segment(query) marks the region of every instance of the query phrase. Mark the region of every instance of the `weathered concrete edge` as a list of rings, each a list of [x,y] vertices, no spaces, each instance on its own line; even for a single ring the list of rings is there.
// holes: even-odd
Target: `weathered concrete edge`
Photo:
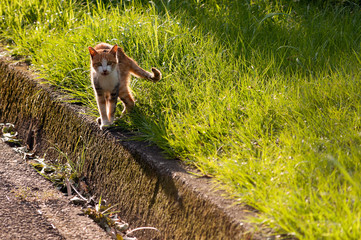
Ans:
[[[0,120],[15,123],[19,130],[20,136],[39,153],[49,152],[48,147],[55,145],[62,151],[75,158],[81,156],[85,152],[84,172],[88,178],[93,191],[107,199],[114,204],[119,203],[120,215],[134,226],[154,226],[162,232],[161,236],[147,232],[147,239],[259,239],[263,238],[261,233],[256,233],[251,225],[244,222],[245,218],[255,214],[244,206],[233,205],[231,201],[220,196],[220,191],[210,191],[212,185],[209,180],[195,177],[187,173],[177,160],[164,158],[159,149],[144,142],[137,142],[131,141],[121,133],[104,133],[99,130],[93,118],[84,115],[81,108],[58,101],[56,95],[47,88],[36,83],[28,74],[8,66],[6,61],[0,60]]]

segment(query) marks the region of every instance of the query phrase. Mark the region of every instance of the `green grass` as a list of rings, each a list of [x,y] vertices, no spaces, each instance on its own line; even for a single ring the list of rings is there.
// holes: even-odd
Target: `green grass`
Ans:
[[[12,53],[29,56],[35,70],[52,84],[67,92],[76,101],[89,106],[92,110],[89,114],[97,114],[89,77],[89,59],[87,48],[101,41],[118,44],[143,67],[149,70],[153,66],[159,68],[165,77],[157,84],[133,78],[132,87],[137,100],[137,110],[117,123],[138,132],[141,138],[154,142],[169,154],[199,168],[202,173],[213,176],[219,187],[226,190],[230,196],[240,202],[250,204],[262,212],[255,221],[264,223],[283,233],[287,233],[302,239],[359,239],[361,235],[361,66],[361,8],[348,0],[336,3],[259,0],[237,1],[224,0],[152,1],[107,1],[82,1],[0,0],[0,38]]]

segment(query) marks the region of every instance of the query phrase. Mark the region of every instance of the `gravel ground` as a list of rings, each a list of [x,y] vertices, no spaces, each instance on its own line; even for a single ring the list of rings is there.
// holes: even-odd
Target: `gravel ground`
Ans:
[[[80,208],[70,204],[67,198],[53,187],[51,183],[38,174],[25,160],[10,147],[0,141],[0,240],[15,239],[28,240],[45,239],[110,239],[110,237],[87,216],[83,216]]]

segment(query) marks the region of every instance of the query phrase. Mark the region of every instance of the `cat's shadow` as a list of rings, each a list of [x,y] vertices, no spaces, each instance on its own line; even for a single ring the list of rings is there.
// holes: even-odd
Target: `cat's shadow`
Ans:
[[[107,128],[104,132],[110,134],[118,140],[122,142],[122,144],[134,157],[138,161],[144,172],[151,178],[156,178],[156,186],[152,197],[148,207],[149,209],[153,208],[157,198],[161,197],[160,193],[164,192],[168,197],[172,199],[175,207],[184,208],[183,203],[183,198],[179,191],[179,184],[176,183],[173,178],[174,173],[189,173],[182,166],[181,161],[167,155],[165,150],[159,147],[133,126],[136,121],[142,121],[151,124],[149,119],[145,120],[146,116],[144,116],[140,110],[135,107],[132,112],[122,116],[118,116],[115,120],[114,125]],[[145,161],[148,164],[144,164]]]

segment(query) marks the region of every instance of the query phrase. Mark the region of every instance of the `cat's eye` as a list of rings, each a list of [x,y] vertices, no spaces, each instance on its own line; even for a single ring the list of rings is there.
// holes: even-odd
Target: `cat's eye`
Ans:
[[[95,64],[97,67],[102,66],[102,63],[97,63]]]
[[[110,62],[107,63],[108,66],[113,64]]]

